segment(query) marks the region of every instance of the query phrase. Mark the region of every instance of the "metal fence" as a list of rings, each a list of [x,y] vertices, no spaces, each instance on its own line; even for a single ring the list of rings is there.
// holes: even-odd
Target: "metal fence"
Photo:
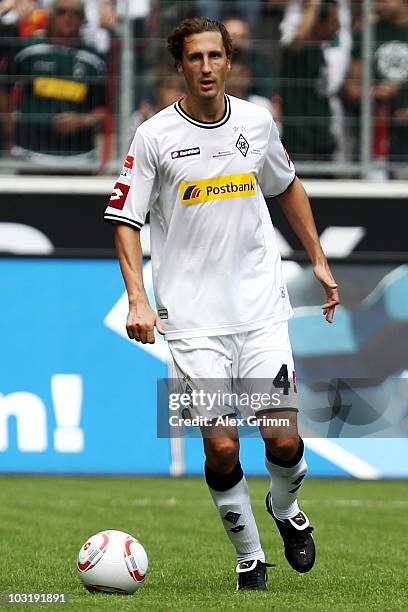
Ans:
[[[51,59],[48,39],[17,40],[4,27],[0,36],[0,113],[1,117],[0,172],[86,173],[115,174],[119,169],[135,128],[150,115],[183,95],[183,83],[172,70],[167,51],[167,35],[181,19],[205,12],[210,18],[222,18],[233,36],[234,50],[232,68],[227,81],[227,92],[265,106],[274,114],[284,143],[301,175],[373,178],[405,178],[408,158],[408,28],[395,12],[405,15],[405,0],[395,0],[392,10],[386,0],[354,2],[347,0],[274,0],[264,1],[218,0],[173,2],[169,0],[122,1],[117,3],[117,23],[112,31],[109,50],[92,55],[77,52],[69,63],[66,49]],[[69,114],[80,114],[79,127],[69,129]],[[52,135],[58,125],[58,136]]]

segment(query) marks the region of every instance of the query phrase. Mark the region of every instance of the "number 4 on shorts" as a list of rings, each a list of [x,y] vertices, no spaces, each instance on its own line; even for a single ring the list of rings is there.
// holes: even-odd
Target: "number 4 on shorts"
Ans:
[[[280,369],[273,381],[274,386],[277,388],[284,388],[284,395],[288,395],[290,386],[288,375],[288,371],[287,364],[282,364]]]

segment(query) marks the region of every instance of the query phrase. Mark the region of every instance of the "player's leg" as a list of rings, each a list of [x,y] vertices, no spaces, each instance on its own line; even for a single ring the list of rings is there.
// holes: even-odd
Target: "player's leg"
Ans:
[[[238,584],[239,588],[256,589],[265,589],[265,556],[260,543],[259,534],[252,510],[247,483],[239,459],[239,440],[236,426],[202,427],[202,431],[205,455],[205,477],[211,495],[227,535],[235,549],[238,562],[239,579]],[[217,378],[218,387],[224,392],[231,392],[232,360],[231,349],[228,336],[217,338],[201,338],[185,340],[175,340],[168,343],[180,381],[184,381],[184,387],[192,390],[208,381],[211,391],[214,391],[213,381]],[[231,406],[217,406],[216,414],[196,405],[189,408],[192,416],[212,417],[234,415]]]
[[[304,457],[304,444],[298,433],[297,426],[297,394],[292,353],[287,328],[287,321],[269,325],[262,330],[248,333],[248,338],[240,359],[240,375],[244,380],[253,378],[257,379],[257,387],[265,390],[271,380],[270,395],[279,393],[279,400],[270,411],[260,409],[256,416],[262,416],[265,424],[259,427],[265,443],[265,464],[270,476],[270,489],[266,498],[267,510],[274,519],[284,541],[287,560],[293,568],[300,572],[309,571],[313,566],[315,558],[315,549],[308,517],[299,507],[298,500],[307,471],[307,464]]]
[[[304,457],[304,446],[303,441],[294,431],[295,435],[286,437],[286,433],[269,431],[269,426],[260,427],[265,444],[266,451],[265,464],[270,475],[270,489],[266,497],[266,508],[275,521],[284,542],[286,558],[294,570],[303,573],[309,571],[313,567],[315,560],[315,545],[311,534],[313,530],[305,513],[299,506],[298,502],[299,494],[307,472],[307,464]],[[279,419],[283,422],[296,415],[293,411],[287,412],[283,411],[278,413],[270,413],[263,416]]]
[[[203,433],[204,447],[206,456],[205,471],[206,481],[226,532],[235,549],[238,562],[236,570],[238,574],[237,590],[266,590],[266,569],[269,565],[265,563],[265,556],[260,542],[258,530],[252,509],[247,482],[243,473],[239,458],[239,441],[236,427],[218,427]]]
[[[303,482],[307,472],[307,466],[304,456],[304,444],[297,431],[297,413],[292,410],[275,411],[262,414],[260,431],[265,443],[265,465],[271,477],[271,503],[275,517],[282,520],[295,516],[299,512],[298,499]]]
[[[207,484],[228,536],[235,548],[238,561],[244,561],[258,559],[265,562],[265,556],[260,543],[258,531],[252,510],[248,487],[239,459],[239,442],[236,429],[224,433],[220,430],[212,436],[204,438],[204,448],[206,457],[205,468],[205,475]]]

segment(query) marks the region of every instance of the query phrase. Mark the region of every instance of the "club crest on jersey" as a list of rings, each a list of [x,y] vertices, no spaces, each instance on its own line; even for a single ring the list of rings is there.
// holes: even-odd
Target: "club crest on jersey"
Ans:
[[[181,182],[180,187],[180,192],[182,204],[186,205],[203,203],[203,202],[241,197],[252,196],[256,195],[256,181],[253,173],[246,173],[248,174],[229,175],[191,182]]]
[[[238,138],[236,145],[237,148],[244,157],[246,157],[249,148],[249,144],[247,140],[245,138],[242,133],[241,133]]]
[[[120,182],[117,182],[114,187],[111,196],[108,206],[120,210],[122,210],[124,206],[130,187],[130,186]]]
[[[122,176],[126,178],[130,177],[132,172],[134,161],[134,156],[132,156],[128,155],[125,160],[124,165],[120,174],[120,176]]]
[[[188,156],[199,155],[200,153],[200,148],[198,147],[194,147],[188,149],[172,151],[171,153],[171,157],[172,159],[183,158]]]

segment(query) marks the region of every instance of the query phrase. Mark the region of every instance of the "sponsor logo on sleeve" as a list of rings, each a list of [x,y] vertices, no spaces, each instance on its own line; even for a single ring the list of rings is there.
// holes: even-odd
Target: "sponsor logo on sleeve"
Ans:
[[[127,155],[124,163],[124,167],[131,169],[133,168],[134,162],[134,156]]]
[[[172,151],[171,154],[171,158],[173,159],[182,158],[195,155],[199,155],[200,153],[200,148],[198,147],[194,147],[188,149]]]
[[[120,210],[122,210],[125,204],[126,200],[130,187],[130,186],[120,182],[117,182],[114,187],[111,196],[108,206]]]
[[[134,157],[129,155],[128,155],[125,160],[124,165],[120,174],[120,176],[122,176],[125,178],[130,178],[132,171],[134,163]]]
[[[290,157],[286,149],[283,145],[282,143],[282,145],[286,159],[288,163],[288,166],[291,167],[292,162]]]
[[[241,197],[252,196],[256,195],[256,180],[253,173],[230,175],[212,178],[212,179],[199,180],[191,182],[180,182],[180,192],[181,200],[183,205],[198,204],[204,202]]]

